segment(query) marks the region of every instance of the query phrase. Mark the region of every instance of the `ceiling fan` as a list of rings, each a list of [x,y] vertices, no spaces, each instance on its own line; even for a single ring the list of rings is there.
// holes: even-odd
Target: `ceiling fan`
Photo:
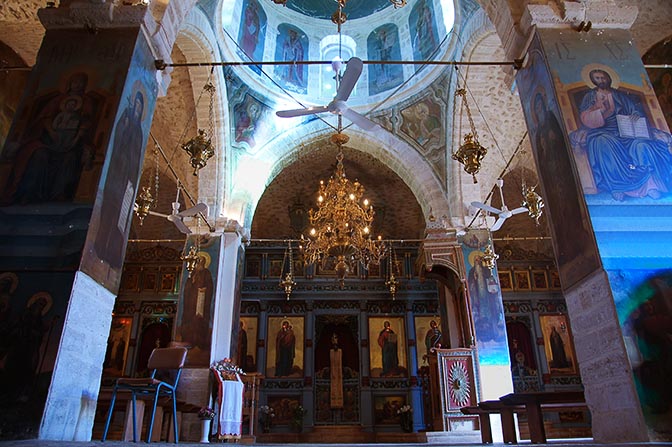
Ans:
[[[361,74],[363,68],[363,64],[362,60],[356,57],[351,57],[347,63],[345,71],[338,83],[338,89],[336,94],[332,101],[326,106],[309,107],[300,109],[277,111],[276,114],[279,117],[295,117],[328,112],[345,117],[364,130],[370,130],[377,126],[377,124],[347,106],[346,102]],[[332,68],[337,74],[337,79],[339,79],[338,74],[340,70],[342,62],[340,59],[335,59],[332,63]]]
[[[502,205],[502,210],[498,209],[484,203],[476,201],[470,203],[471,205],[480,209],[497,215],[497,219],[490,229],[491,232],[499,230],[505,221],[505,220],[514,215],[529,211],[526,207],[520,207],[510,211],[505,204],[502,190],[503,186],[503,179],[499,178],[496,182],[498,187]]]
[[[179,231],[185,234],[193,233],[191,231],[183,221],[183,217],[192,217],[204,212],[207,217],[208,206],[203,203],[199,203],[192,207],[180,212],[179,209],[181,205],[179,202],[180,188],[178,185],[176,198],[174,202],[172,202],[172,214],[165,214],[152,211],[148,211],[148,214],[165,218],[176,226]]]

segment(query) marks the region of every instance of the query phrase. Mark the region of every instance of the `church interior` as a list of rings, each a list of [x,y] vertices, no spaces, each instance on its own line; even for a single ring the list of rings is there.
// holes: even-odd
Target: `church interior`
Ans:
[[[548,438],[586,438],[603,443],[672,441],[672,170],[672,3],[667,0],[18,0],[0,4],[0,409],[0,441],[26,439],[76,441],[134,439],[125,400],[108,416],[112,391],[118,380],[147,377],[150,358],[157,347],[188,349],[177,388],[179,441],[286,442],[446,443],[481,442],[484,420],[461,409],[508,395],[581,395],[581,402],[545,410],[540,422],[524,411],[517,414],[514,437],[533,440],[537,422]],[[157,421],[148,421],[152,401],[141,403],[139,432],[153,441],[172,440],[168,405],[160,405]],[[243,381],[242,426],[227,428],[226,381]],[[496,443],[506,431],[495,410],[489,416]]]

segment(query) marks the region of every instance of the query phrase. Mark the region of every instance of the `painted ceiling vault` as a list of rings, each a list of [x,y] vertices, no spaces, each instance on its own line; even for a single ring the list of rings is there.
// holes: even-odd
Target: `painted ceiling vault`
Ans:
[[[383,127],[369,138],[356,138],[346,149],[345,167],[348,176],[360,180],[383,219],[373,225],[387,238],[420,238],[429,214],[449,218],[454,226],[468,224],[473,218],[468,203],[488,197],[498,176],[509,176],[522,166],[533,167],[520,104],[512,80],[514,72],[506,68],[477,66],[459,69],[406,66],[390,69],[366,65],[348,104]],[[210,204],[219,217],[227,215],[232,199],[245,201],[252,237],[295,235],[289,219],[289,207],[298,201],[310,208],[320,178],[327,179],[334,166],[334,149],[327,143],[336,121],[330,114],[324,122],[310,117],[281,121],[274,117],[275,110],[328,103],[335,93],[334,73],[327,67],[312,66],[299,69],[292,67],[239,68],[219,74],[217,123],[222,164],[212,163],[199,179],[191,178],[185,158],[176,148],[185,127],[188,133],[207,126],[207,101],[196,104],[210,69],[200,67],[174,69],[167,95],[158,100],[152,132],[173,156],[173,162],[192,193]],[[343,49],[366,60],[436,58],[477,61],[506,60],[500,29],[520,22],[526,3],[544,4],[548,1],[503,2],[487,0],[456,0],[454,34],[438,16],[446,0],[410,0],[405,7],[395,10],[387,0],[349,0],[345,9],[350,21],[344,25]],[[197,62],[207,60],[286,60],[293,54],[308,60],[330,60],[339,46],[335,27],[328,18],[338,6],[334,0],[289,0],[287,8],[267,0],[199,0],[185,18],[172,54],[174,62]],[[44,33],[36,13],[45,3],[37,0],[0,1],[0,39],[28,65],[32,65]],[[465,131],[465,117],[453,110],[453,93],[457,82],[468,85],[475,124],[482,142],[489,150],[476,185],[449,156]],[[634,41],[642,54],[660,39],[659,29],[671,21],[669,0],[636,1],[639,13],[632,29]],[[249,163],[266,176],[256,182],[256,193],[240,192],[238,167]],[[258,8],[263,40],[244,41],[247,6]],[[421,24],[425,7],[433,12],[426,40],[434,44],[422,47],[413,38]],[[512,218],[496,236],[537,234],[537,227],[517,229]],[[505,197],[510,206],[518,201],[519,182],[507,180]],[[158,21],[173,0],[152,0],[149,7]],[[173,195],[173,188],[163,166],[161,194]],[[152,146],[147,147],[144,183],[152,172]],[[521,141],[523,153],[504,169]],[[267,118],[249,125],[244,121],[256,113]],[[137,237],[152,236],[148,228],[134,228]],[[630,5],[630,0],[612,0],[616,7]],[[361,136],[361,129],[348,128],[345,133]],[[57,5],[68,5],[75,0],[60,0]],[[296,38],[303,48],[303,53],[297,52]],[[441,203],[444,209],[437,212],[436,203]],[[195,112],[195,122],[186,124]]]

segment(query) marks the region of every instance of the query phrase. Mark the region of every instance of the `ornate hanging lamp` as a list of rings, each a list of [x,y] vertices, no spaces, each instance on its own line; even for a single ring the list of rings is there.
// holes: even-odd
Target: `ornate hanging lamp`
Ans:
[[[378,264],[385,254],[385,247],[380,237],[373,240],[371,227],[375,213],[373,207],[367,199],[363,199],[364,187],[356,180],[350,181],[344,171],[342,147],[350,138],[339,132],[331,136],[331,140],[338,148],[336,170],[327,183],[321,180],[318,193],[317,208],[309,210],[309,234],[307,239],[302,235],[302,249],[306,264],[320,263],[324,267],[329,259],[333,260],[334,269],[342,288],[345,277],[352,269],[354,262],[360,262],[366,270],[370,263]]]
[[[144,218],[150,213],[150,209],[154,206],[156,200],[158,200],[159,182],[159,153],[158,146],[155,145],[154,149],[155,163],[154,181],[155,193],[155,197],[152,196],[151,191],[151,179],[146,186],[143,186],[141,191],[136,198],[136,201],[134,205],[134,210],[140,221],[141,226],[144,222]]]
[[[483,253],[481,261],[483,267],[488,268],[492,272],[496,266],[496,262],[499,257],[499,255],[494,252],[491,242],[489,242],[486,246]]]
[[[452,154],[452,158],[462,164],[466,172],[472,175],[474,183],[478,183],[475,175],[480,171],[481,166],[481,162],[487,153],[487,149],[480,144],[466,96],[467,92],[465,88],[458,88],[455,93],[454,100],[454,111],[457,110],[456,105],[458,96],[462,97],[462,106],[466,111],[467,116],[470,128],[470,133],[465,134],[463,144],[459,147],[457,151]]]
[[[193,173],[194,177],[198,175],[198,171],[206,166],[209,159],[214,155],[215,151],[212,144],[212,140],[214,133],[214,97],[215,87],[210,80],[204,87],[204,91],[208,93],[210,98],[209,109],[209,117],[208,130],[198,129],[198,135],[186,142],[181,147],[190,157],[190,161],[191,165],[194,169]]]
[[[539,218],[542,216],[543,212],[544,203],[542,198],[535,191],[536,186],[527,187],[524,183],[523,185],[522,191],[524,199],[520,206],[526,207],[528,210],[528,214],[531,218],[535,220],[535,224],[539,226]]]
[[[286,299],[289,300],[289,299],[294,287],[296,286],[293,275],[293,254],[292,250],[291,241],[288,242],[288,247],[285,251],[283,259],[282,273],[285,269],[285,264],[288,260],[289,265],[288,270],[283,280],[282,277],[279,286],[283,288],[286,295]]]
[[[400,283],[395,275],[397,268],[397,262],[396,255],[392,246],[390,242],[390,250],[388,258],[388,277],[385,284],[388,289],[393,300],[395,300],[398,287],[399,287]]]
[[[200,251],[200,215],[197,221],[198,231],[195,240],[195,244],[191,246],[190,250],[187,254],[183,254],[179,257],[185,264],[185,268],[188,272],[188,278],[190,278],[198,263],[200,259],[199,253]]]

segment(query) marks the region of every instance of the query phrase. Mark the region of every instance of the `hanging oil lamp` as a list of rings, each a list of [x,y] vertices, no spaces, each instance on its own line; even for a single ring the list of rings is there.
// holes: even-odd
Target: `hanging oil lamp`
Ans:
[[[135,203],[134,210],[140,221],[140,225],[142,225],[145,217],[149,214],[151,206],[154,202],[154,199],[151,194],[150,190],[150,186],[143,186],[141,192],[138,196]]]
[[[190,248],[190,251],[185,255],[183,255],[179,258],[185,263],[185,267],[188,272],[188,278],[190,278],[193,272],[198,264],[200,256],[198,254],[199,248],[195,245]]]
[[[470,128],[470,133],[465,134],[463,143],[458,149],[458,151],[452,154],[452,158],[462,164],[464,169],[468,174],[472,175],[474,183],[478,183],[475,176],[480,170],[481,166],[481,162],[487,153],[487,149],[480,144],[466,96],[466,89],[462,88],[458,88],[455,93],[455,98],[454,111],[458,96],[462,96],[462,105],[466,111]]]
[[[283,272],[284,270],[284,265],[289,256],[289,268],[283,280],[281,280],[279,284],[281,288],[283,288],[286,295],[286,300],[289,300],[291,294],[296,284],[293,278],[293,254],[292,249],[291,242],[288,242],[288,248],[285,252],[283,260]]]
[[[488,268],[492,272],[495,268],[497,259],[499,258],[499,255],[495,253],[490,243],[488,243],[484,250],[481,261],[483,267]]]
[[[523,184],[523,195],[524,199],[521,206],[528,208],[528,214],[531,218],[535,220],[536,225],[539,225],[539,219],[543,213],[543,209],[544,205],[543,199],[535,191],[535,186],[528,187]]]
[[[209,159],[214,155],[215,151],[212,142],[212,137],[214,129],[214,97],[215,87],[210,81],[205,85],[204,90],[209,93],[210,97],[209,112],[209,128],[207,132],[201,129],[198,130],[198,135],[188,141],[181,146],[184,151],[190,156],[190,165],[194,168],[193,175],[198,176],[198,171],[206,166]]]

